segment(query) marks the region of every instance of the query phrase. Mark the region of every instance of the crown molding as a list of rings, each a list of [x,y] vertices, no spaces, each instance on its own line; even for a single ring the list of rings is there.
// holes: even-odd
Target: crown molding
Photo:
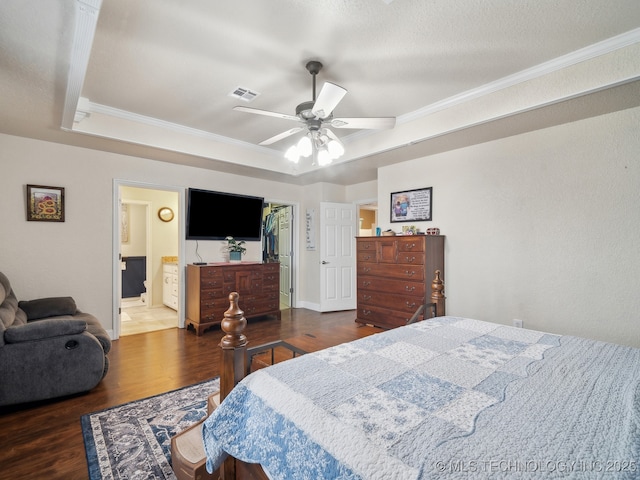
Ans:
[[[595,44],[588,46],[552,60],[502,78],[498,80],[450,97],[401,116],[397,118],[397,123],[406,123],[465,102],[511,87],[515,85],[551,74],[574,65],[615,51],[640,42],[640,27]]]

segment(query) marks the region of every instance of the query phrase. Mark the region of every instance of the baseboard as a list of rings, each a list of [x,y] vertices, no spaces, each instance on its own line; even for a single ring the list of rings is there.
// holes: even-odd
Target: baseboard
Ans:
[[[307,302],[303,301],[298,301],[297,304],[296,308],[304,308],[318,312],[320,312],[320,305],[316,303]]]

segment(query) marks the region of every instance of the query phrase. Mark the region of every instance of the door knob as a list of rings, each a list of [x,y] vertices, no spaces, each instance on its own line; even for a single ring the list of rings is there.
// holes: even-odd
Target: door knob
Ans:
[[[323,260],[321,263],[324,265],[329,263],[331,263]]]

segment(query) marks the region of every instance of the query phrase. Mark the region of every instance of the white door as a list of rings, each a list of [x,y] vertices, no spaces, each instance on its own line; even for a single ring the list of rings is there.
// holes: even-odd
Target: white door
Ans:
[[[291,307],[291,283],[292,237],[291,223],[292,213],[292,207],[288,206],[280,209],[277,213],[278,231],[278,257],[280,264],[280,303],[284,306]]]
[[[355,237],[358,224],[356,211],[356,206],[351,204],[320,202],[320,229],[321,233],[320,246],[320,277],[321,281],[320,312],[346,310],[356,309],[356,272]]]

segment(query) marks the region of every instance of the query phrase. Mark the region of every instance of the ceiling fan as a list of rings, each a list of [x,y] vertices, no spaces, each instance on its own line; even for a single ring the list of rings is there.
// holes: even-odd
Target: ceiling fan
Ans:
[[[308,61],[306,68],[312,76],[312,101],[303,102],[297,106],[295,116],[281,113],[240,106],[236,106],[233,110],[291,120],[301,124],[263,141],[258,145],[269,145],[293,135],[306,129],[307,133],[298,143],[290,148],[284,156],[297,164],[300,157],[309,157],[313,152],[315,147],[318,162],[321,166],[327,164],[344,153],[344,147],[342,143],[329,127],[349,129],[389,129],[395,127],[396,117],[358,117],[353,118],[341,117],[336,119],[333,115],[333,111],[346,94],[347,90],[330,82],[325,83],[316,99],[316,76],[324,65],[318,61]]]

